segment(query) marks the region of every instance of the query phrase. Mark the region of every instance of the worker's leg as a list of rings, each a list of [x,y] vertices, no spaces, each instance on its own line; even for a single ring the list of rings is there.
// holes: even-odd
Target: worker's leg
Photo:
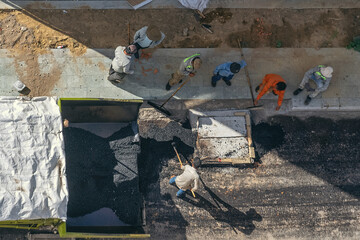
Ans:
[[[114,73],[108,76],[108,80],[110,81],[119,82],[124,78],[126,74],[125,73],[121,73],[115,72]]]
[[[177,197],[182,198],[185,196],[186,193],[187,192],[181,189],[179,189],[176,195]]]
[[[302,92],[305,87],[308,83],[311,76],[312,75],[308,72],[306,72],[300,84],[297,89],[293,92],[293,95],[297,95],[301,92]]]
[[[225,80],[226,85],[231,86],[231,82],[230,81],[233,77],[235,75],[230,75],[227,77],[223,77],[224,82]]]
[[[172,78],[169,81],[169,85],[172,86],[173,86],[179,83],[185,76],[178,71],[176,71],[176,72],[172,74]]]
[[[312,74],[311,74],[307,72],[306,72],[298,88],[300,89],[304,89],[306,83],[307,84],[309,82],[309,78],[310,79]]]
[[[166,86],[166,90],[170,90],[173,85],[174,87],[174,85],[179,83],[185,76],[178,71],[176,71],[176,72],[172,74],[172,77],[168,82]]]
[[[317,96],[318,96],[319,93],[323,91],[319,91],[318,89],[315,89],[310,95],[309,93],[309,97],[314,98]]]
[[[169,182],[169,184],[174,185],[175,184],[176,176],[173,177],[172,176]]]
[[[216,87],[216,82],[220,80],[222,77],[221,75],[217,74],[218,75],[213,75],[212,79],[211,80],[211,85],[214,87]]]
[[[113,66],[110,66],[108,80],[110,81],[119,82],[127,75],[124,73],[119,73],[115,71],[112,67]]]

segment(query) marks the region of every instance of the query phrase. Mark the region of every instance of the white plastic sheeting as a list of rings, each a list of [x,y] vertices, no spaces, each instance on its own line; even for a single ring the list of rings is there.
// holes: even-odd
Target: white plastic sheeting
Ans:
[[[43,97],[34,98],[30,101],[15,97],[0,97],[0,221],[10,220],[50,218],[59,218],[65,220],[67,211],[68,193],[65,171],[65,157],[64,144],[62,130],[62,121],[59,109],[55,98]]]
[[[206,7],[209,0],[178,0],[183,6],[187,8],[196,9],[202,12]]]

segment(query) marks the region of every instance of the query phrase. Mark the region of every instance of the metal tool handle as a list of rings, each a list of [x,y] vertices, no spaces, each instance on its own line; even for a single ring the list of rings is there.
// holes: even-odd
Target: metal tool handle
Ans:
[[[187,83],[191,78],[189,75],[188,77],[178,88],[164,103],[159,107],[162,108],[174,95]]]
[[[179,155],[177,150],[175,146],[175,144],[176,143],[172,142],[172,145],[175,152],[180,163],[182,169],[182,165],[183,166]]]
[[[254,105],[254,100],[255,100],[253,92],[252,85],[250,80],[249,73],[246,65],[244,68],[247,80],[251,95],[253,103]],[[241,55],[241,59],[245,61],[245,59],[242,48],[241,43],[239,39],[237,39],[238,44],[240,51]]]

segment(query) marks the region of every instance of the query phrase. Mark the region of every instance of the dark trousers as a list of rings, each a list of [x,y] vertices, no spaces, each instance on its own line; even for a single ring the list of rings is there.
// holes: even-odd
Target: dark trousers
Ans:
[[[111,65],[109,70],[109,74],[108,79],[110,81],[119,81],[125,77],[127,75],[124,73],[119,73],[115,71],[112,67],[112,65]]]
[[[227,77],[222,76],[218,74],[217,75],[213,75],[212,79],[212,83],[213,82],[215,83],[221,79],[223,79],[225,81],[230,81],[233,77],[235,75],[231,75]]]
[[[136,59],[139,59],[140,55],[139,54],[139,50],[141,49],[145,49],[149,47],[142,48],[144,47],[142,47],[137,43],[132,44],[135,45],[137,49],[137,51],[134,55]]]

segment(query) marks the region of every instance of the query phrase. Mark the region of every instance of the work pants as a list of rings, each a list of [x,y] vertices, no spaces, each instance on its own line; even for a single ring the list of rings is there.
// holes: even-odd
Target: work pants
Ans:
[[[230,75],[227,77],[217,74],[218,75],[213,75],[212,79],[212,83],[213,82],[215,83],[221,79],[223,79],[225,81],[230,81],[233,77],[235,75]]]
[[[113,66],[110,66],[108,80],[111,81],[119,81],[123,79],[126,75],[125,73],[120,73],[115,71],[112,67]]]
[[[172,78],[170,79],[168,83],[169,83],[170,86],[173,86],[179,83],[185,76],[186,75],[181,74],[178,69],[176,72],[172,74]]]
[[[300,89],[304,89],[305,88],[309,93],[310,91],[309,97],[314,98],[321,92],[318,87],[317,85],[320,84],[314,79],[313,73],[306,72],[299,86]],[[310,80],[314,81],[311,83],[308,81]]]
[[[179,189],[176,195],[177,197],[181,198],[185,196],[186,193],[187,192],[181,189]],[[175,179],[176,181],[176,176],[174,177],[172,177],[169,182],[169,184],[174,185],[176,185]]]

